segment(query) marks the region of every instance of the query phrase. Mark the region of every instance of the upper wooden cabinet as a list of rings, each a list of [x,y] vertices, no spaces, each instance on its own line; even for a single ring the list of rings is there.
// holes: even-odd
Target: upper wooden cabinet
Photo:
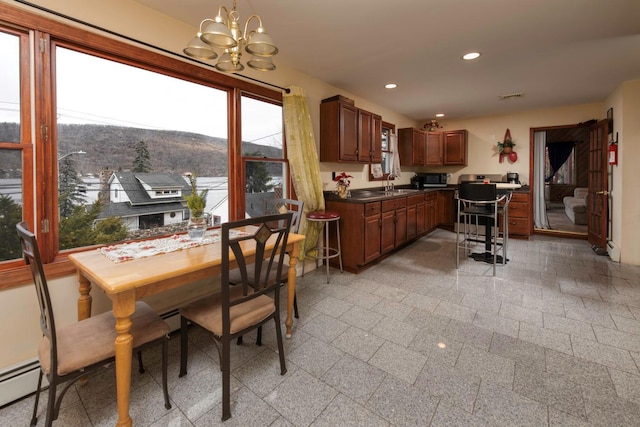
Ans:
[[[325,162],[374,163],[380,163],[382,159],[382,120],[381,116],[357,108],[352,100],[339,95],[330,98],[324,99],[321,104],[320,137],[320,161]]]
[[[420,166],[425,165],[426,137],[426,133],[421,130],[413,128],[403,128],[398,130],[398,147],[400,155],[400,161],[401,165],[414,166]]]
[[[468,137],[468,132],[465,130],[458,130],[454,131],[447,131],[443,132],[444,146],[443,153],[444,151],[443,161],[443,165],[447,166],[450,165],[460,165],[465,166],[467,165]]]
[[[418,129],[410,128],[399,129],[399,147],[401,164],[409,166],[467,166],[467,130],[460,130],[440,132],[426,132]]]

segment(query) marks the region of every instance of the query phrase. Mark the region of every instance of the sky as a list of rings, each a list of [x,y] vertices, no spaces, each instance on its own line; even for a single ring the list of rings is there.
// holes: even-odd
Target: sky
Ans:
[[[226,92],[212,88],[155,73],[62,48],[57,48],[56,55],[57,99],[57,121],[62,124],[80,124],[84,123],[105,124],[164,130],[178,130],[225,138],[227,134]],[[246,98],[243,101],[243,140],[271,146],[282,146],[282,112],[280,107]],[[0,121],[16,122],[18,118],[19,88],[17,65],[17,38],[0,32]]]

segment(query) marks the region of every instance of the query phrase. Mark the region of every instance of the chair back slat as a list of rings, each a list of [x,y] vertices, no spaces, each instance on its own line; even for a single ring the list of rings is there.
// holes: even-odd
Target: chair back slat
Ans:
[[[29,231],[27,222],[21,222],[15,226],[20,240],[24,260],[31,271],[38,299],[38,303],[40,311],[40,325],[43,335],[49,339],[51,347],[51,366],[57,366],[57,344],[55,330],[56,332],[52,305],[47,282],[42,263],[37,242],[36,237],[33,233]]]
[[[288,212],[283,214],[268,215],[225,223],[221,224],[221,241],[222,261],[221,292],[222,318],[223,330],[228,330],[230,322],[229,310],[234,306],[245,303],[264,294],[274,293],[274,302],[279,309],[279,293],[286,247],[292,222],[293,212]],[[229,273],[232,261],[234,261],[242,279],[242,283],[229,283]],[[254,269],[254,281],[250,283],[248,271],[249,267]],[[242,291],[231,292],[231,287],[236,287],[241,286]],[[246,235],[247,228],[255,230],[252,234]],[[248,259],[248,251],[253,251],[252,259]],[[274,277],[273,271],[277,272]]]
[[[301,221],[304,204],[302,201],[284,198],[271,198],[269,199],[264,199],[264,215],[269,215],[286,213],[288,211],[293,213],[291,224],[291,231],[298,234]]]

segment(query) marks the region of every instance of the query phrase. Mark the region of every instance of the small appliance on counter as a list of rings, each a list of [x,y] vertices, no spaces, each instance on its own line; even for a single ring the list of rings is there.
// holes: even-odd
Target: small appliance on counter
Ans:
[[[430,188],[445,187],[447,186],[448,174],[446,173],[418,173],[411,179],[412,187],[417,188]]]
[[[519,180],[519,174],[516,172],[507,172],[506,177],[506,182],[513,184],[521,184]]]

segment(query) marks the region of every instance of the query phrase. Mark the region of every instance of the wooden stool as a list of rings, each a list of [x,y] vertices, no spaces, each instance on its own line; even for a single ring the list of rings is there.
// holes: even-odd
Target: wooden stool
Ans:
[[[329,269],[329,260],[333,258],[338,257],[341,272],[343,272],[341,253],[340,232],[340,213],[332,211],[315,211],[307,213],[306,217],[307,221],[321,223],[324,229],[325,235],[322,245],[319,238],[316,248],[310,249],[305,253],[305,258],[309,257],[314,259],[316,263],[316,269],[318,265],[317,260],[322,259],[326,265],[327,284],[330,280]],[[336,226],[337,248],[329,246],[330,223],[335,222]],[[302,276],[304,276],[305,263],[303,262]]]

